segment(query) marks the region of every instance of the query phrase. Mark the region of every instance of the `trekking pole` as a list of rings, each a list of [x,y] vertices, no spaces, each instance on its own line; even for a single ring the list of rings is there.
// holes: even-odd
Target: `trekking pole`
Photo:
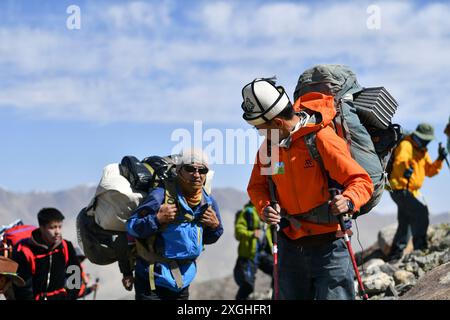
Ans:
[[[274,263],[273,268],[274,288],[274,300],[278,300],[279,293],[278,270],[278,232],[280,228],[278,223],[274,227],[273,237],[272,242],[273,240],[273,253]],[[271,177],[269,177],[269,187],[271,199],[270,205],[273,209],[277,203],[275,199],[274,185],[273,181]]]
[[[344,234],[344,238],[352,263],[355,274],[357,278],[358,283],[360,290],[359,295],[364,299],[362,300],[367,300],[368,296],[365,290],[357,265],[349,237],[347,233],[347,229],[345,226],[343,214],[340,214],[339,216],[338,214],[339,224]],[[332,199],[337,195],[340,194],[340,190],[336,188],[329,188]]]
[[[448,161],[447,157],[444,157],[444,159],[447,164],[447,165],[449,168],[450,169],[449,159]],[[439,142],[439,148],[442,148],[442,142]]]
[[[273,239],[272,238],[273,246],[273,256],[274,260],[273,269],[274,291],[274,300],[278,300],[279,294],[278,268],[278,232],[280,228],[278,223],[274,226]],[[275,209],[277,202],[275,194],[275,186],[271,175],[268,176],[268,181],[270,197],[270,206]],[[269,140],[267,146],[268,148],[267,153],[270,160],[270,166],[272,165],[271,160],[271,142],[269,146]]]
[[[98,288],[97,285],[94,291],[93,300],[96,300],[97,290]],[[96,286],[99,282],[99,278],[97,277],[95,281]]]

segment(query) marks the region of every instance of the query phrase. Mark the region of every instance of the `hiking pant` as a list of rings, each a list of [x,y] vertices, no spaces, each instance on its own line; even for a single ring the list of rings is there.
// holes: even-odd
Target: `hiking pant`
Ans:
[[[279,253],[279,299],[286,300],[355,300],[354,273],[350,257],[343,238],[332,240],[324,244],[305,246],[300,246],[288,238],[280,232],[278,239]]]
[[[154,291],[150,290],[150,285],[149,280],[141,277],[136,274],[135,283],[135,299],[138,300],[189,300],[189,286],[183,289],[179,292],[173,291],[169,289],[164,287],[156,286],[156,289]]]
[[[265,273],[272,276],[273,270],[273,255],[263,254],[258,257],[258,262],[253,259],[238,257],[236,264],[234,268],[234,277],[235,281],[239,287],[239,289],[236,295],[236,300],[246,300],[250,294],[254,291],[255,282],[256,278],[256,273],[258,268]],[[273,287],[273,280],[272,285]]]
[[[427,205],[415,197],[411,192],[404,190],[396,190],[391,193],[391,197],[398,207],[398,215],[397,213],[398,225],[389,256],[392,257],[401,257],[403,251],[406,247],[412,233],[414,249],[417,250],[422,250],[427,248],[427,231],[429,223],[429,213]]]

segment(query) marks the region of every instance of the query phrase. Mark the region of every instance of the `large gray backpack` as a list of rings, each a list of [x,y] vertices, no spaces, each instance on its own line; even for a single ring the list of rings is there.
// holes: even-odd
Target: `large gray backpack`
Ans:
[[[343,65],[332,65],[326,64],[315,66],[305,71],[300,76],[294,94],[295,100],[308,93],[315,92],[333,96],[337,113],[333,121],[335,131],[347,142],[352,156],[368,173],[374,185],[374,191],[371,198],[354,217],[367,213],[380,202],[384,188],[388,182],[385,170],[393,150],[402,137],[400,125],[390,123],[398,105],[394,98],[383,87],[369,88],[363,88],[358,82],[354,73],[347,67]],[[306,144],[312,157],[323,166],[323,162],[315,142],[316,132],[305,136]]]

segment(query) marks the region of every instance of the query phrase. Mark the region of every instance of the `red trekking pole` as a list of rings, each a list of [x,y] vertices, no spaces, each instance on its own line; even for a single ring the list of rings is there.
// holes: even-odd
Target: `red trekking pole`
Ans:
[[[272,241],[273,241],[273,253],[274,263],[273,268],[274,288],[274,300],[278,300],[279,294],[278,272],[278,237],[279,225],[277,224],[274,229]],[[272,192],[274,196],[274,188],[273,181],[270,176],[269,179],[269,187],[272,199]],[[272,208],[275,208],[275,204],[278,204],[275,200],[271,200],[270,204]]]
[[[274,300],[278,300],[279,294],[278,268],[278,237],[279,225],[277,224],[274,229],[272,241],[273,243],[273,256],[274,260],[273,269],[274,291]],[[277,202],[275,194],[275,186],[273,181],[271,175],[268,176],[268,181],[270,196],[270,206],[275,209]],[[268,148],[267,152],[269,159],[271,158],[271,144],[268,140],[267,147]],[[270,160],[270,166],[273,165]]]
[[[340,226],[344,234],[344,238],[352,263],[355,274],[357,278],[358,283],[360,290],[359,295],[364,299],[362,300],[367,300],[368,296],[365,290],[357,265],[356,261],[351,244],[350,239],[347,232],[347,228],[345,226],[344,219],[342,214],[341,213],[338,217]],[[329,189],[331,197],[333,198],[337,195],[340,194],[340,190],[336,188],[331,188]]]

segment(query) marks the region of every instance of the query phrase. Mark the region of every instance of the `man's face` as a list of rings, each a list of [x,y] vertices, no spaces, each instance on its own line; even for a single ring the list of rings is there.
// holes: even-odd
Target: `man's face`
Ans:
[[[62,240],[62,226],[63,222],[61,221],[53,221],[41,227],[40,228],[41,234],[43,239],[48,245],[52,245],[56,243],[57,242]]]
[[[267,140],[272,140],[272,136],[274,136],[274,130],[277,130],[274,126],[272,122],[273,121],[268,121],[268,122],[258,125],[254,127],[258,132],[259,135],[266,137]]]
[[[208,171],[208,170],[204,165],[200,164],[186,164],[181,167],[181,168],[180,172],[185,181],[189,182],[190,186],[194,189],[201,189],[206,179],[206,175]]]
[[[11,280],[5,276],[4,275],[0,275],[0,294],[3,294],[8,288],[11,284]]]
[[[282,119],[278,118],[275,118],[263,124],[255,126],[255,128],[261,136],[265,136],[268,140],[272,141],[271,140],[279,142],[285,138],[286,138],[286,134],[283,132],[286,130],[283,130],[285,123]]]

